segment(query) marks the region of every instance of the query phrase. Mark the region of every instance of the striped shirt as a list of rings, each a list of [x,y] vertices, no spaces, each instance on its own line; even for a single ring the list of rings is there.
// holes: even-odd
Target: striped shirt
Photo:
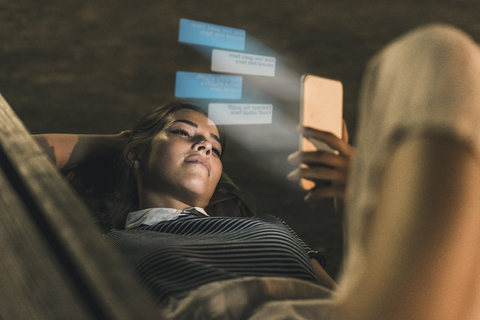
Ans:
[[[136,225],[126,230],[112,230],[107,235],[118,251],[123,255],[143,284],[148,288],[159,303],[171,296],[179,298],[190,291],[211,282],[250,276],[265,276],[294,278],[316,282],[310,258],[322,256],[304,244],[293,231],[282,221],[270,215],[258,216],[250,218],[220,217],[210,217],[205,214],[187,214],[183,212],[174,218],[154,223]]]

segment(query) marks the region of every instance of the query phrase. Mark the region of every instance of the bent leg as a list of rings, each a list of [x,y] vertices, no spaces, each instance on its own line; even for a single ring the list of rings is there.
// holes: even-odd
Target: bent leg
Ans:
[[[479,302],[480,282],[476,272],[480,263],[480,251],[476,245],[480,239],[480,101],[480,49],[470,38],[458,30],[443,26],[433,26],[418,30],[398,40],[384,50],[370,63],[363,87],[361,103],[358,145],[347,206],[347,226],[348,254],[340,287],[339,301],[347,319],[466,319],[473,317]]]
[[[465,313],[478,306],[480,286],[478,272],[480,261],[480,207],[480,163],[464,145],[452,139],[439,136],[418,137],[412,136],[404,140],[395,150],[385,171],[378,206],[364,242],[367,272],[350,294],[346,311],[350,312],[348,319],[469,319]]]

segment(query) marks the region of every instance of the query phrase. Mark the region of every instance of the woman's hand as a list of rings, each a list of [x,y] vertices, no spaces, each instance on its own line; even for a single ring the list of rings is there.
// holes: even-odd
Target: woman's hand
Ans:
[[[68,134],[48,134],[32,135],[33,138],[44,151],[55,166],[60,170],[66,170],[72,166],[94,158],[118,154],[122,151],[131,135],[131,131],[127,130],[117,134],[98,135]]]
[[[354,154],[354,147],[348,144],[348,134],[345,122],[343,122],[342,139],[329,132],[322,131],[307,127],[300,126],[298,129],[303,136],[308,139],[315,139],[323,142],[339,153],[335,154],[327,151],[302,152],[298,151],[289,156],[288,160],[291,164],[300,166],[288,174],[288,180],[297,181],[301,179],[316,180],[328,180],[333,182],[326,186],[316,186],[310,190],[305,197],[305,201],[312,202],[324,198],[334,197],[338,201],[343,202],[346,192],[350,167]],[[302,164],[306,165],[300,167]]]
[[[125,130],[115,135],[118,140],[119,145],[124,146],[125,146],[126,142],[132,137],[132,130]]]

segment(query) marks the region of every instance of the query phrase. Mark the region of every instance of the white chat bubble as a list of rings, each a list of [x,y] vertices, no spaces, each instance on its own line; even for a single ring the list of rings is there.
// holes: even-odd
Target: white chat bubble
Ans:
[[[245,74],[253,75],[268,76],[272,77],[275,76],[275,67],[276,61],[275,57],[266,56],[249,54],[215,49],[212,51],[211,70],[217,72],[221,72]]]
[[[270,104],[239,104],[217,103],[209,103],[208,116],[215,124],[220,125],[254,124],[268,124],[272,123],[272,116],[273,106]]]

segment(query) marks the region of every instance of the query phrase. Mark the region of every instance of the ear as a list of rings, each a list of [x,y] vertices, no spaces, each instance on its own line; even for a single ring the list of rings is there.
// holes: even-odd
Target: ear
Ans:
[[[141,164],[141,160],[139,155],[138,155],[136,147],[129,145],[128,144],[124,151],[123,155],[124,159],[130,167],[131,168],[132,168],[134,172],[139,172]]]

